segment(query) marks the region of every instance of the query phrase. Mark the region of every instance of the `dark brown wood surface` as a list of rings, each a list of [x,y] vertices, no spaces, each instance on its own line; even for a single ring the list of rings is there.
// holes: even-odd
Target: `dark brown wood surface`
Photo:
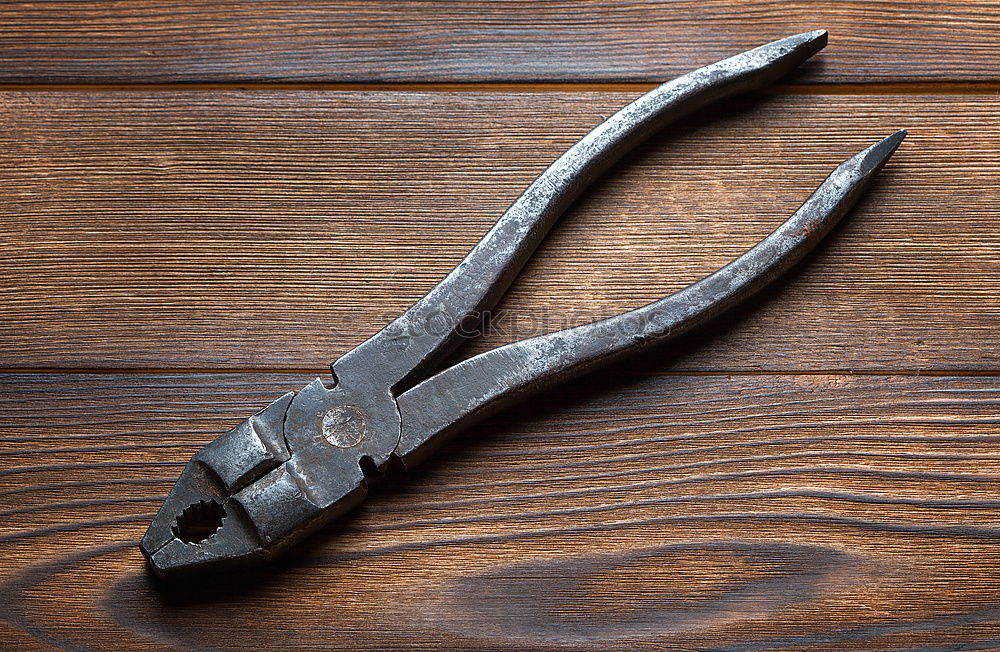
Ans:
[[[0,302],[0,647],[15,649],[490,649],[935,650],[1000,648],[1000,233],[999,8],[993,3],[464,3],[48,3],[0,6]],[[831,45],[787,85],[725,105],[669,130],[629,157],[571,209],[503,302],[488,334],[458,352],[461,357],[515,339],[617,313],[671,292],[730,260],[782,221],[842,158],[901,126],[911,134],[846,224],[796,273],[753,304],[675,347],[560,389],[476,428],[422,471],[379,491],[363,508],[265,572],[169,590],[150,581],[135,544],[190,454],[281,393],[300,386],[419,297],[455,263],[530,180],[574,140],[654,81],[770,39],[817,26],[831,29]]]
[[[605,649],[609,646],[781,648],[805,649],[912,648],[953,640],[1000,646],[998,495],[997,410],[1000,394],[995,378],[813,375],[666,376],[649,371],[576,384],[491,423],[450,448],[423,473],[374,497],[359,513],[274,569],[234,585],[218,584],[166,594],[149,581],[134,543],[187,457],[216,434],[278,393],[300,386],[309,376],[290,374],[143,374],[5,375],[0,417],[0,450],[4,463],[0,535],[7,571],[3,584],[6,641],[110,649],[153,642],[187,649],[229,647],[458,648],[551,647]]]
[[[416,300],[452,267],[526,185],[559,153],[631,96],[619,93],[494,93],[155,92],[149,93],[7,93],[0,101],[14,128],[0,135],[0,178],[12,223],[0,236],[10,261],[0,272],[0,298],[8,317],[0,328],[0,357],[10,367],[314,369],[359,343]],[[657,138],[620,166],[566,216],[509,296],[489,336],[473,343],[469,351],[636,308],[716,269],[781,223],[842,159],[904,124],[913,132],[856,215],[795,279],[767,297],[762,308],[725,323],[710,346],[696,348],[674,364],[688,370],[988,370],[1000,367],[999,305],[985,299],[1000,294],[998,195],[985,189],[1000,176],[997,98],[983,95],[823,95],[767,95],[740,103]]]
[[[52,2],[9,2],[0,7],[0,83],[56,82],[120,83],[124,80],[151,82],[282,82],[657,81],[770,40],[818,27],[830,30],[834,47],[822,61],[809,64],[797,79],[813,82],[1000,81],[1000,4],[994,0],[777,2],[565,0],[554,2],[399,1],[307,2],[295,3],[242,0],[222,3],[205,0],[181,3],[160,0],[109,3],[69,0]]]

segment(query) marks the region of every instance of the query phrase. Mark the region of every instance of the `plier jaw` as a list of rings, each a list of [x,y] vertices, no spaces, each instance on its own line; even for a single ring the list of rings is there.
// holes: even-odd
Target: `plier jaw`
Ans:
[[[289,545],[361,502],[367,494],[369,478],[384,468],[400,439],[400,421],[397,406],[388,391],[362,390],[360,384],[330,388],[318,378],[298,392],[289,392],[200,450],[191,459],[139,545],[152,568],[162,576],[264,562]]]
[[[294,394],[288,393],[206,446],[192,457],[141,541],[140,547],[152,568],[164,576],[182,570],[198,571],[211,569],[229,562],[263,561],[265,550],[257,525],[239,501],[238,494],[290,459],[283,431],[284,419]]]
[[[232,498],[227,498],[216,479],[203,463],[190,461],[139,543],[151,569],[161,577],[221,570],[231,565],[255,565],[266,562],[269,556],[248,516]]]

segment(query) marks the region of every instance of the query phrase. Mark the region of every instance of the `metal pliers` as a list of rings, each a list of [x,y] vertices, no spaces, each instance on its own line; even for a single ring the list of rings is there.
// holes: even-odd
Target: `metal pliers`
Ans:
[[[902,130],[854,155],[836,168],[790,219],[746,253],[710,276],[664,299],[608,319],[512,343],[478,355],[428,376],[461,335],[470,331],[503,294],[558,217],[588,185],[631,148],[672,121],[722,99],[772,83],[826,45],[826,31],[813,31],[785,38],[688,73],[645,94],[593,129],[559,158],[531,184],[453,271],[392,323],[333,363],[331,381],[317,379],[297,392],[289,392],[194,454],[141,541],[141,549],[155,573],[166,575],[263,562],[362,502],[371,482],[396,463],[407,469],[429,457],[441,442],[485,416],[548,387],[682,335],[751,296],[800,261],[845,214],[906,135]]]

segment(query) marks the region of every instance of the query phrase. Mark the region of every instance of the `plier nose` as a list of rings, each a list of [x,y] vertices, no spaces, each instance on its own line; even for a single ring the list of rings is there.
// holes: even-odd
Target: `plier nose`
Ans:
[[[505,345],[426,376],[458,340],[501,297],[554,222],[585,187],[634,146],[669,123],[716,101],[770,84],[825,46],[826,32],[819,30],[782,39],[688,73],[643,95],[587,134],[534,181],[451,273],[390,325],[333,363],[331,384],[316,380],[298,392],[287,394],[195,454],[142,539],[141,548],[155,572],[166,576],[268,560],[283,549],[357,505],[367,494],[368,484],[395,461],[407,468],[428,458],[441,442],[486,416],[544,388],[683,335],[749,297],[793,267],[839,222],[902,141],[906,131],[899,131],[842,162],[787,222],[729,265],[673,295],[617,317]]]
[[[139,545],[152,567],[165,574],[180,569],[194,569],[212,565],[219,560],[252,562],[265,555],[266,548],[250,515],[239,499],[269,472],[277,468],[291,457],[284,436],[284,422],[288,407],[295,395],[289,392],[200,450],[188,463]]]

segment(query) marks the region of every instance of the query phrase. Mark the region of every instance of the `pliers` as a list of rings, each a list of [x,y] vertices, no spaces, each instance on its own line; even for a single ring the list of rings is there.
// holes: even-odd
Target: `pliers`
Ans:
[[[902,130],[863,150],[839,165],[788,221],[740,257],[704,279],[668,297],[608,319],[508,344],[441,370],[435,366],[502,296],[557,218],[587,186],[638,143],[671,122],[713,103],[775,82],[826,45],[826,31],[818,30],[784,38],[688,73],[645,94],[593,129],[548,167],[511,206],[460,263],[442,281],[388,326],[334,362],[327,383],[318,378],[297,392],[289,392],[194,454],[139,544],[153,571],[163,577],[266,561],[359,504],[373,482],[394,465],[407,469],[426,460],[441,443],[484,417],[551,386],[685,334],[751,296],[799,262],[842,218],[906,135]]]

